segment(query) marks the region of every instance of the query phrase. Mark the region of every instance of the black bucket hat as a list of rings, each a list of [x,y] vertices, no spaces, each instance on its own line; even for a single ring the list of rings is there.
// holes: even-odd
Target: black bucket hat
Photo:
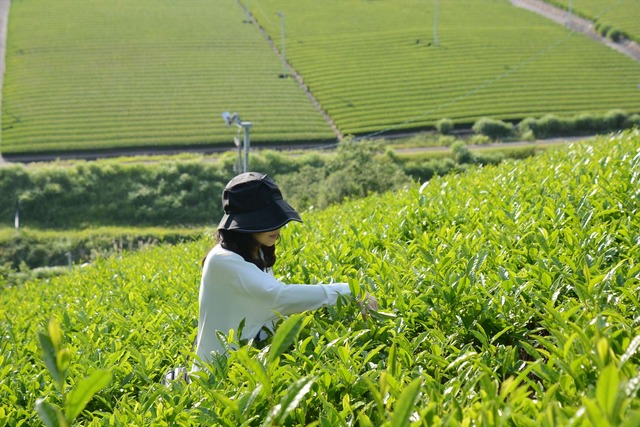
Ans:
[[[282,227],[290,221],[302,221],[297,212],[283,199],[282,194],[274,180],[264,174],[253,172],[248,172],[239,175],[232,179],[225,187],[222,194],[222,203],[224,214],[218,226],[218,230],[231,230],[250,233],[271,231]]]

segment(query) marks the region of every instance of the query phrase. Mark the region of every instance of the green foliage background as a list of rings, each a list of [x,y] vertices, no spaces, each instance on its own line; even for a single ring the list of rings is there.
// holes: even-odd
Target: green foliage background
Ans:
[[[640,134],[636,131],[549,151],[530,159],[433,179],[429,183],[304,214],[305,224],[288,226],[282,236],[276,274],[287,282],[348,281],[355,291],[363,287],[377,295],[382,313],[363,319],[356,305],[346,301],[336,307],[289,318],[263,349],[243,345],[227,359],[218,359],[188,385],[179,383],[167,388],[159,383],[167,369],[185,364],[195,332],[200,259],[213,243],[210,239],[106,260],[49,283],[32,282],[20,287],[0,290],[1,343],[0,422],[39,424],[33,408],[38,396],[59,404],[60,396],[45,370],[36,336],[52,316],[59,319],[71,357],[68,372],[70,388],[95,371],[111,371],[113,381],[90,401],[78,421],[84,425],[357,425],[370,426],[520,425],[525,426],[585,425],[635,426],[640,420],[640,338],[638,289],[640,285]]]

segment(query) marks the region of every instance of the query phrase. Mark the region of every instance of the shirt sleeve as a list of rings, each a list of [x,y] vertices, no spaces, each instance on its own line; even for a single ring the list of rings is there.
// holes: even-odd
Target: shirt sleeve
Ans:
[[[244,291],[253,301],[272,316],[276,312],[286,315],[312,310],[329,305],[335,305],[340,295],[350,295],[349,284],[343,283],[309,285],[305,284],[285,284],[279,281],[272,275],[262,271],[252,264],[243,261],[243,268],[239,278]]]

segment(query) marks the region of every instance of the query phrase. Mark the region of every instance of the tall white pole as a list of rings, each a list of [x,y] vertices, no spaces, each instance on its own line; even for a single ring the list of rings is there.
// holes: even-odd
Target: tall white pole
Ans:
[[[572,12],[572,0],[569,0],[569,15],[571,18]]]
[[[243,167],[245,173],[249,171],[249,161],[250,139],[250,129],[252,126],[252,122],[241,122],[241,126],[244,131],[244,163]]]
[[[438,0],[435,0],[435,9],[434,28],[434,45],[438,45],[438,37],[437,33],[438,21]]]
[[[278,12],[279,17],[280,15],[281,21],[282,45],[283,68],[283,78],[287,78],[288,74],[287,72],[286,61],[286,53],[285,36],[285,32],[284,15],[282,12]]]
[[[16,200],[15,216],[14,217],[14,227],[17,231],[19,228],[19,204]]]

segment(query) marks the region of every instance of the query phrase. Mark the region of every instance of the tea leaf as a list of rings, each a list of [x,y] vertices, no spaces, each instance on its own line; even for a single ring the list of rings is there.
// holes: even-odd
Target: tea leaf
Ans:
[[[96,393],[109,385],[112,377],[111,371],[103,370],[93,372],[90,376],[78,382],[75,387],[67,396],[65,403],[66,416],[67,416],[69,420],[73,420],[80,414],[87,404]]]
[[[272,342],[267,359],[268,363],[272,363],[279,356],[295,341],[302,327],[305,316],[304,312],[299,314],[292,315],[283,322],[278,328],[272,340]]]
[[[58,322],[55,318],[51,318],[48,324],[48,331],[51,342],[57,354],[61,347],[62,337],[62,333]]]
[[[71,359],[71,352],[67,349],[62,349],[57,353],[56,358],[56,364],[58,368],[58,369],[61,373],[65,373],[67,370],[69,366]]]
[[[640,348],[640,334],[632,340],[625,351],[625,353],[621,356],[620,361],[620,367],[624,366],[638,351],[638,348]]]
[[[38,335],[41,347],[43,351],[43,356],[45,364],[49,372],[52,377],[58,384],[61,390],[64,388],[64,373],[59,370],[57,362],[57,354],[53,343],[50,338],[48,334],[43,332],[39,332]]]
[[[68,424],[59,407],[58,407],[47,402],[43,399],[37,399],[35,407],[36,411],[44,423],[48,427],[68,427]]]
[[[309,378],[301,378],[288,388],[290,389],[283,398],[272,410],[264,421],[263,426],[280,425],[285,421],[290,412],[294,410],[299,403],[310,390],[315,380],[314,376]]]
[[[420,390],[422,383],[421,378],[416,378],[404,389],[397,401],[398,403],[393,414],[391,421],[391,427],[401,427],[408,426],[410,423],[414,408],[414,406],[420,395]]]
[[[615,407],[617,396],[618,398],[619,379],[618,372],[614,365],[609,365],[600,372],[596,387],[596,395],[598,403],[605,413],[606,414],[612,414]]]

